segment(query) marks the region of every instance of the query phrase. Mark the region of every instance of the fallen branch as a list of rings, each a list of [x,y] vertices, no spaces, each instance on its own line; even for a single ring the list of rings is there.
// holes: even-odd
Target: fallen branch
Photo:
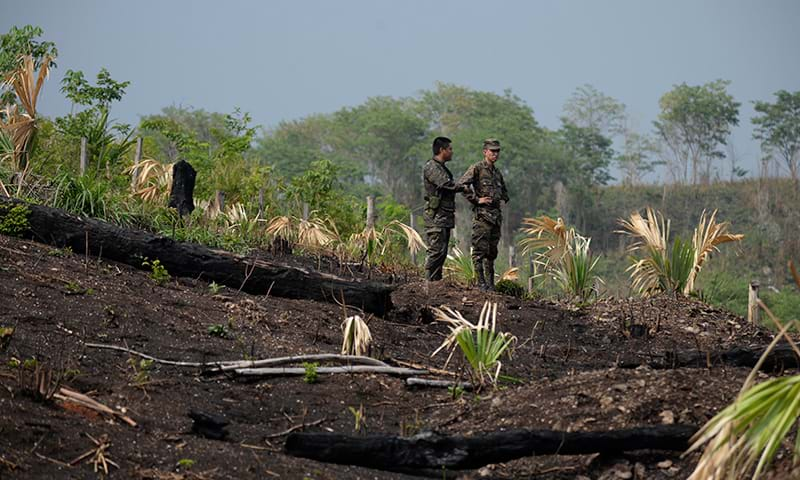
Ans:
[[[327,418],[323,418],[316,421],[308,423],[302,423],[291,427],[285,431],[265,436],[264,438],[267,439],[275,438],[287,435],[295,431],[302,429],[306,427],[318,425],[324,422]]]
[[[521,430],[492,433],[474,437],[454,436],[425,433],[408,438],[384,435],[358,436],[324,433],[291,433],[285,442],[285,452],[290,455],[312,459],[324,462],[361,466],[394,471],[416,469],[474,469],[489,464],[505,462],[532,455],[572,455],[598,453],[607,454],[643,449],[683,451],[688,447],[690,438],[697,430],[695,426],[673,425],[656,426],[621,430],[590,432],[570,432],[546,430]]]
[[[105,344],[85,343],[85,347],[119,351],[131,354],[161,364],[184,367],[191,367],[207,369],[211,371],[224,371],[270,365],[275,365],[297,363],[312,361],[338,361],[385,367],[389,367],[389,365],[379,360],[364,356],[354,356],[335,354],[312,354],[291,356],[257,360],[242,360],[207,362],[195,362],[164,360],[126,347]]]
[[[116,411],[84,394],[71,390],[65,387],[61,387],[58,392],[53,395],[53,398],[78,404],[98,412],[107,414],[118,418],[131,426],[136,427],[137,425],[135,421],[129,417],[121,413]]]
[[[352,373],[379,373],[403,376],[423,375],[428,373],[427,371],[413,369],[393,367],[369,366],[340,366],[338,367],[316,367],[316,373],[321,374]],[[306,369],[302,367],[284,367],[282,368],[264,368],[236,369],[235,373],[240,375],[251,376],[269,376],[292,375],[306,375]]]
[[[406,386],[416,386],[440,388],[458,387],[470,392],[473,388],[472,382],[459,382],[447,380],[442,380],[426,379],[414,377],[410,377],[406,379]]]
[[[691,368],[708,368],[718,365],[753,368],[764,353],[765,347],[752,348],[734,347],[728,350],[712,352],[694,351],[686,351],[666,352],[663,356],[663,360],[645,361],[628,360],[617,363],[617,368],[636,368],[643,365],[656,369]],[[790,345],[777,345],[766,357],[760,367],[760,371],[769,372],[800,368],[800,359]]]

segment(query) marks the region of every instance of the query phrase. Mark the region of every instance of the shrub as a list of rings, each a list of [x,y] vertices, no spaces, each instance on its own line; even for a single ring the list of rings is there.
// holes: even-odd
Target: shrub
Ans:
[[[28,217],[30,213],[29,208],[25,205],[20,204],[9,208],[8,206],[0,205],[0,216],[2,216],[2,220],[0,220],[0,233],[11,236],[19,236],[29,229],[29,224]]]
[[[496,292],[518,298],[523,298],[526,292],[524,287],[518,283],[512,280],[503,279],[497,282],[495,286]]]

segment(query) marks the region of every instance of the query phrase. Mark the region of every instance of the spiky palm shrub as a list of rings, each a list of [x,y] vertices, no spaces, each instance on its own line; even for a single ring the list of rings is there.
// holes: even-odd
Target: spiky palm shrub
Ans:
[[[455,246],[452,254],[448,254],[443,267],[444,272],[447,277],[464,286],[474,285],[477,280],[477,274],[474,267],[471,256],[471,249],[469,254],[465,254],[459,247]]]
[[[15,170],[21,171],[26,168],[32,144],[34,143],[37,126],[37,108],[38,97],[45,80],[49,73],[50,57],[45,57],[42,61],[37,75],[35,71],[35,63],[31,55],[27,55],[22,58],[17,69],[11,72],[3,79],[3,83],[13,89],[24,111],[20,111],[17,105],[8,105],[0,117],[0,127],[5,133],[7,137],[4,148],[4,156],[11,159]],[[9,144],[14,146],[9,152]]]
[[[281,238],[309,251],[316,252],[322,251],[336,240],[337,236],[334,230],[331,229],[326,221],[313,216],[308,220],[292,216],[278,216],[274,217],[268,222],[265,233],[273,238]]]
[[[797,423],[800,416],[800,375],[770,379],[756,385],[755,381],[765,360],[780,340],[786,339],[800,357],[800,350],[787,332],[791,326],[798,327],[797,322],[782,324],[760,300],[759,305],[779,328],[779,332],[751,371],[735,401],[716,415],[697,432],[687,453],[697,450],[705,445],[701,458],[689,480],[731,480],[745,478],[752,471],[752,479],[760,478],[771,463],[786,437]],[[800,436],[796,436],[793,451],[795,466],[800,458]],[[799,289],[800,279],[790,260],[789,267]]]
[[[694,284],[710,253],[718,250],[719,244],[741,240],[743,235],[728,233],[729,223],[717,223],[715,218],[716,210],[708,217],[704,211],[690,243],[677,236],[670,249],[669,244],[670,222],[658,212],[648,208],[646,212],[646,218],[635,212],[626,220],[621,218],[620,223],[623,228],[619,233],[630,235],[636,239],[629,249],[630,254],[639,253],[642,257],[631,256],[631,264],[626,271],[631,271],[632,287],[644,296],[651,296],[663,292],[671,292],[689,294],[694,290]]]
[[[576,297],[581,301],[587,301],[593,290],[595,281],[598,277],[593,273],[599,259],[592,256],[590,249],[590,239],[577,235],[573,235],[566,251],[552,273],[553,278],[562,290]]]
[[[360,252],[361,256],[360,260],[372,265],[380,263],[387,255],[398,241],[405,240],[406,249],[410,255],[415,255],[427,247],[418,232],[409,226],[397,220],[393,220],[385,225],[380,229],[373,227],[367,227],[360,232],[352,234],[349,240],[351,252]]]
[[[496,331],[497,303],[484,302],[477,324],[473,324],[467,320],[458,312],[446,307],[442,309],[433,309],[437,320],[447,323],[451,331],[447,338],[431,356],[435,356],[441,349],[450,348],[451,352],[445,364],[445,369],[451,359],[457,345],[463,354],[470,367],[473,383],[480,388],[490,384],[496,384],[502,365],[500,359],[505,354],[510,355],[510,348],[516,341],[516,337],[510,334]]]
[[[368,353],[372,338],[368,325],[359,315],[347,317],[342,324],[343,342],[341,352],[344,355],[355,355],[360,356]]]
[[[590,249],[590,239],[577,234],[573,227],[567,227],[562,218],[556,220],[544,215],[539,217],[523,219],[523,224],[527,226],[522,231],[527,236],[519,242],[523,250],[523,255],[533,253],[537,264],[542,265],[546,274],[555,281],[556,285],[564,292],[583,301],[587,300],[598,277],[593,273],[599,259],[592,256]]]

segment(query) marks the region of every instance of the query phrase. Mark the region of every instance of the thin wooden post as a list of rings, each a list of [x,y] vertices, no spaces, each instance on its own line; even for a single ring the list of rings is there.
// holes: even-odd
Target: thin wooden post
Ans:
[[[409,225],[411,229],[416,231],[416,218],[414,213],[413,210],[410,214],[410,221]],[[411,261],[413,265],[417,265],[417,257],[415,252],[411,252]]]
[[[217,190],[215,193],[215,202],[218,209],[219,213],[224,213],[225,201],[225,193],[222,191]]]
[[[759,282],[754,280],[750,282],[749,286],[748,301],[748,321],[752,324],[758,324],[759,322],[760,312],[758,304],[758,299]]]
[[[303,208],[302,217],[304,221],[308,221],[310,215],[309,208],[309,204],[304,202],[302,206],[303,206]]]
[[[263,217],[265,205],[265,190],[263,187],[259,189],[258,197],[258,201],[259,209],[258,214],[259,218]]]
[[[508,248],[508,252],[509,258],[508,263],[510,268],[514,267],[515,263],[515,247],[512,243]]]
[[[376,218],[375,217],[375,197],[372,195],[367,196],[367,212],[366,225],[368,229],[374,228]]]
[[[135,191],[138,184],[139,166],[140,161],[141,163],[143,139],[140,135],[136,140],[136,144],[134,160],[134,167],[132,172],[131,185],[131,190]]]
[[[80,152],[80,174],[82,175],[86,173],[87,165],[87,141],[86,137],[81,137]]]

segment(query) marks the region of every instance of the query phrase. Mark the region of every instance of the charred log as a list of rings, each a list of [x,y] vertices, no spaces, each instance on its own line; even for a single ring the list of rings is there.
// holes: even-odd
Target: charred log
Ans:
[[[637,450],[661,450],[682,451],[688,448],[691,436],[697,431],[697,427],[681,425],[663,425],[622,430],[587,432],[570,432],[546,430],[520,430],[491,433],[476,437],[453,436],[425,433],[406,438],[386,435],[355,436],[327,433],[291,433],[286,441],[285,448],[286,454],[326,462],[361,466],[394,471],[407,471],[411,469],[474,469],[488,464],[504,462],[532,455],[571,455],[596,453],[609,454]]]
[[[153,260],[158,259],[171,275],[212,281],[253,294],[268,294],[280,297],[325,301],[344,300],[347,304],[381,316],[391,308],[391,286],[374,282],[349,281],[337,276],[233,254],[196,244],[184,243],[145,232],[125,229],[99,220],[75,216],[57,209],[31,204],[0,195],[0,212],[0,222],[15,205],[26,205],[29,211],[27,225],[21,236],[61,248],[69,246],[75,253],[86,253],[141,268],[144,257]]]

